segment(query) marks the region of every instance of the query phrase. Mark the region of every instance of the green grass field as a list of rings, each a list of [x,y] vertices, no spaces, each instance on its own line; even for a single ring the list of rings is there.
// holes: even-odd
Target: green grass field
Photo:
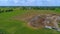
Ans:
[[[29,11],[25,10],[22,10],[16,9],[12,12],[8,12],[0,13],[0,34],[3,34],[1,33],[6,34],[60,34],[60,32],[55,31],[57,30],[44,29],[39,29],[35,30],[37,29],[32,29],[28,27],[24,24],[26,22],[19,20],[17,20],[11,17],[18,15],[22,16],[22,14],[26,13],[31,11],[31,14],[33,10],[27,10]],[[36,12],[39,13],[48,13],[49,12],[50,13],[51,12],[59,14],[60,13],[59,9],[58,11],[49,11],[51,10],[47,11],[38,11],[34,10],[35,12],[36,14]]]

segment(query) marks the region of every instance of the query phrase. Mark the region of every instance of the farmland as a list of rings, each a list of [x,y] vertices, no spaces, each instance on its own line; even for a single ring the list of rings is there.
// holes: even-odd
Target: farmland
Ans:
[[[57,14],[60,15],[60,9],[55,9],[55,10],[34,10],[34,9],[29,9],[28,11],[27,9],[20,9],[20,8],[0,8],[1,10],[3,10],[4,12],[0,12],[0,34],[59,34],[60,32],[57,31],[52,29],[44,29],[43,27],[42,29],[34,29],[28,26],[26,22],[27,20],[25,20],[25,18],[28,18],[34,15],[39,15],[39,14],[52,14],[55,13]],[[27,16],[28,14],[29,16]],[[8,11],[10,11],[8,12]],[[10,9],[10,10],[9,9]]]

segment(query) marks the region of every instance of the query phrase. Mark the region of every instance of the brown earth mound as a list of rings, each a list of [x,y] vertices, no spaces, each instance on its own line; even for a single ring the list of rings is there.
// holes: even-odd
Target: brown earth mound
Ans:
[[[53,14],[54,12],[53,11],[45,10],[40,10],[34,11],[36,10],[32,11],[31,10],[21,15],[14,16],[13,19],[24,21],[26,22],[28,27],[39,28],[43,28],[44,26],[44,24],[42,23],[44,20],[45,16],[49,14]],[[32,19],[33,21],[33,18],[38,16],[39,14],[40,17],[34,21],[31,22]],[[44,11],[45,11],[45,12],[44,13]],[[48,11],[49,11],[49,12],[48,13]],[[32,24],[33,24],[33,25],[32,26]]]

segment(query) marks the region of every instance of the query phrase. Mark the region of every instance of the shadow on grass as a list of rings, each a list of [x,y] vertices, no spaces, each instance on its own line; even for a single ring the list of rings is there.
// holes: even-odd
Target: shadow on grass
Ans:
[[[2,29],[0,29],[0,34],[9,34],[6,30]]]

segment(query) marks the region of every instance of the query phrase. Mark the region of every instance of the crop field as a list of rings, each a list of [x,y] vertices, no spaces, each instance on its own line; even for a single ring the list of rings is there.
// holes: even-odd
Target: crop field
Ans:
[[[18,8],[14,8],[13,11],[9,12],[6,11],[6,13],[5,10],[10,9],[8,8],[0,8],[2,10],[4,10],[5,11],[4,12],[1,12],[0,15],[0,34],[60,34],[60,32],[57,31],[52,29],[45,29],[43,28],[39,29],[35,29],[31,27],[30,28],[27,24],[28,18],[29,18],[35,15],[44,14],[53,14],[54,13],[60,15],[60,10],[32,10],[34,9],[27,10],[23,10]]]

